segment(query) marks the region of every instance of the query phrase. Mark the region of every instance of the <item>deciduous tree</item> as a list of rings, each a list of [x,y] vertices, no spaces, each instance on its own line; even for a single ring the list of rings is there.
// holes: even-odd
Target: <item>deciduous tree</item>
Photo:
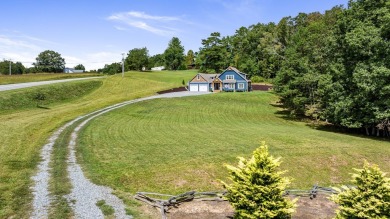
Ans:
[[[61,57],[61,54],[51,50],[48,50],[41,52],[36,59],[36,62],[32,64],[40,71],[43,72],[51,72],[58,73],[63,72],[63,71],[65,67],[65,59]]]
[[[83,64],[79,64],[75,66],[74,69],[77,70],[81,70],[85,71],[85,66]]]
[[[144,68],[148,67],[149,56],[148,52],[149,53],[146,47],[142,48],[135,48],[129,51],[129,52],[126,59],[125,60],[125,68],[128,70],[134,70],[143,71],[143,67]]]

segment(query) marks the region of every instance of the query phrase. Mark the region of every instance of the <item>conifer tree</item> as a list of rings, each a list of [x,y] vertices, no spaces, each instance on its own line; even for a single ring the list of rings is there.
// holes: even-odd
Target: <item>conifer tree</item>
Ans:
[[[268,154],[268,147],[267,147],[263,141],[261,146],[254,151],[252,158],[248,160],[239,156],[239,162],[237,167],[226,165],[230,173],[231,184],[229,184],[222,182],[228,192],[225,198],[231,203],[235,210],[235,218],[246,218],[250,219],[271,218],[290,218],[295,206],[294,201],[291,201],[283,197],[284,190],[289,183],[288,178],[282,177],[283,171],[278,171],[278,167],[280,166],[280,158],[274,158]]]
[[[390,178],[387,178],[385,173],[381,172],[378,166],[369,164],[365,162],[363,169],[354,169],[359,173],[351,175],[353,179],[352,181],[357,187],[350,187],[344,186],[340,189],[336,188],[340,193],[337,195],[332,196],[332,200],[339,205],[336,217],[337,219],[352,218],[360,219],[367,218],[379,218],[381,219],[390,218]]]

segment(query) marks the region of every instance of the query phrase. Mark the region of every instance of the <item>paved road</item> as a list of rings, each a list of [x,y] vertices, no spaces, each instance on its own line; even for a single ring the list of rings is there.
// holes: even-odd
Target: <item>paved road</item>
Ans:
[[[14,84],[0,85],[0,91],[2,91],[18,89],[30,87],[45,85],[57,83],[67,82],[74,81],[91,79],[98,78],[104,78],[102,77],[88,77],[84,78],[66,79],[58,80],[44,81],[34,82],[22,83]]]

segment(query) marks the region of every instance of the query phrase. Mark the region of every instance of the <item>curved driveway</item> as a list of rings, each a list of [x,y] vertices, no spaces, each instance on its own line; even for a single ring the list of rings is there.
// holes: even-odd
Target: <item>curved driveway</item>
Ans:
[[[2,91],[18,89],[30,87],[45,85],[57,83],[68,82],[72,81],[85,80],[89,79],[104,78],[102,77],[87,77],[85,78],[80,78],[68,79],[56,80],[44,81],[34,82],[20,83],[14,84],[0,85],[0,91]]]
[[[95,185],[85,177],[81,167],[77,162],[75,152],[75,145],[77,141],[78,133],[80,129],[93,119],[108,112],[127,105],[143,101],[160,98],[171,98],[209,94],[209,92],[194,92],[184,91],[182,92],[177,92],[151,96],[127,101],[107,107],[79,117],[71,121],[53,133],[49,139],[47,144],[42,147],[41,154],[42,159],[38,167],[38,171],[36,175],[32,177],[34,184],[32,188],[33,194],[33,210],[31,219],[37,219],[48,218],[49,209],[52,198],[49,191],[50,169],[49,165],[53,146],[61,133],[68,127],[77,122],[82,121],[73,131],[68,146],[69,153],[67,162],[68,164],[68,172],[72,187],[71,193],[65,196],[70,203],[76,218],[105,218],[100,209],[96,206],[96,202],[100,200],[105,200],[108,205],[115,209],[115,218],[124,219],[132,218],[133,217],[125,214],[125,207],[122,201],[114,195],[109,187]]]

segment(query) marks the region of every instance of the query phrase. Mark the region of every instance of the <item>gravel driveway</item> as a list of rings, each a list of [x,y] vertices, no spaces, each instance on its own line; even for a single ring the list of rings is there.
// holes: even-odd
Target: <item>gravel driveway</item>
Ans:
[[[73,130],[70,140],[68,144],[69,154],[67,162],[67,167],[70,180],[73,188],[70,194],[66,197],[70,202],[76,218],[105,218],[100,210],[96,205],[96,201],[103,200],[115,210],[115,218],[133,218],[125,213],[125,207],[121,199],[112,194],[112,190],[108,187],[95,185],[90,180],[86,178],[81,168],[76,159],[75,148],[79,130],[91,120],[101,115],[116,109],[130,104],[152,99],[163,98],[172,98],[212,94],[207,92],[193,92],[185,91],[183,92],[177,92],[158,95],[127,101],[107,107],[79,117],[69,122],[54,132],[52,136],[48,139],[48,143],[43,146],[41,150],[41,158],[42,160],[38,166],[38,171],[36,175],[32,177],[34,184],[32,188],[34,198],[33,201],[33,207],[32,218],[48,218],[48,212],[52,198],[49,191],[50,170],[49,165],[53,146],[59,135],[68,127],[78,121],[83,121]]]

